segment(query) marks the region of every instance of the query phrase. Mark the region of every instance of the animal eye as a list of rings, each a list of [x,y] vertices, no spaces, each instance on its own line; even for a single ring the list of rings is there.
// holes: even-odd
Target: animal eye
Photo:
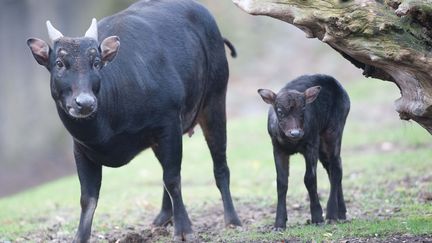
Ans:
[[[284,117],[284,114],[281,108],[277,108],[277,110],[276,110],[279,117]]]
[[[61,60],[58,60],[56,62],[56,66],[59,68],[65,67],[64,66],[63,62],[59,61]]]
[[[102,65],[102,64],[100,60],[95,60],[93,64],[93,67],[97,69],[100,69]]]

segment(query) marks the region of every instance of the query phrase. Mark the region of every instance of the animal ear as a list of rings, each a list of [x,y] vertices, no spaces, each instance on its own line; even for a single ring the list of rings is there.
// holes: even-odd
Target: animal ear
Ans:
[[[49,61],[49,56],[50,48],[48,44],[44,41],[40,39],[35,38],[31,38],[27,40],[27,44],[31,50],[34,57],[39,64],[48,67]]]
[[[312,103],[318,96],[319,93],[321,88],[320,86],[316,86],[309,88],[304,92],[306,100],[306,104]]]
[[[100,46],[100,48],[102,57],[102,61],[105,63],[112,61],[116,55],[118,51],[120,44],[120,40],[118,36],[112,36],[105,38],[102,42]]]
[[[258,92],[264,101],[265,102],[268,104],[274,104],[276,98],[276,94],[272,91],[268,89],[258,89]]]

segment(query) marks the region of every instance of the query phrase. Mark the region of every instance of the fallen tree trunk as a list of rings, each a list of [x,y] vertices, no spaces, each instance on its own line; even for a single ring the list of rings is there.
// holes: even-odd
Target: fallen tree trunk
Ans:
[[[393,82],[398,86],[401,92],[401,98],[395,101],[396,109],[403,120],[413,120],[417,122],[432,134],[432,57],[431,53],[432,45],[432,0],[231,0],[247,13],[254,15],[267,15],[292,24],[305,32],[307,38],[317,38],[326,43],[340,53],[355,66],[364,70],[363,74],[368,77],[372,77]]]

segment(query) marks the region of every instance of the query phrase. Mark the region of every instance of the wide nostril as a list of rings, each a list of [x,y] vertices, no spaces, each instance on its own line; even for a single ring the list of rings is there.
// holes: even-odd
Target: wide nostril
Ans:
[[[78,108],[81,108],[82,106],[82,105],[81,101],[77,98],[75,99],[75,103],[76,103]]]
[[[75,99],[76,104],[79,109],[86,108],[93,108],[95,104],[95,100],[91,95],[85,94],[84,94],[77,96]]]
[[[299,137],[301,133],[299,130],[295,129],[294,129],[290,131],[290,135],[293,137]]]

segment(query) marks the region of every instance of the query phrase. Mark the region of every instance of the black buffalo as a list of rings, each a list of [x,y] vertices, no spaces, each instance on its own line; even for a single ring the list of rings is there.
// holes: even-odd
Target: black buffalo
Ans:
[[[313,75],[309,76],[302,76],[290,82],[276,94],[268,89],[257,90],[265,102],[271,105],[268,115],[268,130],[273,146],[273,151],[277,175],[277,190],[278,200],[275,224],[275,228],[285,228],[287,219],[286,202],[286,196],[288,187],[289,161],[290,154],[300,153],[304,156],[306,163],[306,171],[304,177],[304,182],[309,194],[310,201],[311,219],[312,223],[320,223],[324,221],[322,209],[318,197],[316,171],[318,158],[329,175],[331,187],[327,207],[326,218],[330,221],[342,220],[346,219],[346,208],[343,196],[342,185],[342,164],[340,155],[342,136],[346,120],[350,107],[350,101],[348,95],[341,85],[334,78],[324,75]]]
[[[102,176],[102,166],[119,167],[126,164],[140,152],[150,147],[162,165],[164,188],[162,208],[153,223],[157,226],[165,226],[174,219],[174,237],[185,240],[192,235],[191,223],[183,203],[180,182],[180,173],[182,158],[182,134],[191,131],[197,123],[202,128],[213,159],[215,180],[222,196],[226,225],[241,225],[233,205],[229,187],[229,170],[226,159],[226,122],[225,99],[229,73],[224,47],[225,42],[235,56],[235,50],[227,40],[223,39],[212,16],[202,5],[190,0],[148,0],[135,3],[125,10],[99,21],[94,20],[84,37],[66,38],[47,21],[48,32],[52,41],[52,47],[40,39],[32,38],[27,42],[37,62],[47,68],[51,75],[50,83],[52,96],[63,124],[73,137],[75,159],[81,187],[81,218],[74,242],[87,242],[90,237],[92,221],[98,199]]]

